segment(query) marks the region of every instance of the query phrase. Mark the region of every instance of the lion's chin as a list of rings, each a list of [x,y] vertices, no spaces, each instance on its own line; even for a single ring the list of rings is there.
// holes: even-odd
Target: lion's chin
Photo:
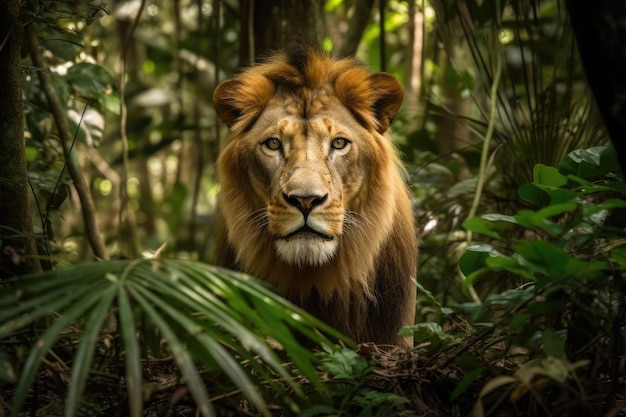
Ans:
[[[280,259],[292,265],[302,268],[307,266],[314,267],[323,265],[329,262],[333,257],[336,251],[337,246],[335,241],[331,240],[327,240],[317,237],[312,237],[308,236],[298,236],[287,239],[279,239],[275,241],[275,249]]]

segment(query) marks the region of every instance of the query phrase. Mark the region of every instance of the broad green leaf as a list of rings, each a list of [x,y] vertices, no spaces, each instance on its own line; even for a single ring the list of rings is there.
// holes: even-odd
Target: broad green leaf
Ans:
[[[85,96],[89,96],[97,98],[102,95],[106,94],[107,91],[112,89],[115,82],[114,78],[110,75],[104,67],[94,64],[86,62],[82,62],[71,66],[67,72],[66,79],[76,91]]]
[[[537,226],[541,227],[541,221],[566,213],[570,213],[575,211],[579,206],[575,203],[561,203],[559,204],[552,204],[537,211],[534,217],[537,221]]]
[[[530,280],[534,279],[533,273],[526,268],[520,265],[517,257],[491,257],[486,259],[486,263],[489,268],[493,270],[504,270],[520,276]]]
[[[518,244],[515,251],[521,256],[520,261],[523,266],[527,267],[532,271],[557,279],[562,278],[569,258],[567,252],[561,248],[548,242],[539,240],[539,241]]]
[[[490,228],[488,223],[482,218],[478,217],[475,217],[467,219],[463,222],[463,227],[468,231],[484,235],[495,239],[499,239],[500,235],[495,231]]]
[[[82,34],[69,32],[62,33],[56,32],[43,38],[42,41],[43,45],[55,55],[60,58],[66,61],[73,62],[78,54],[79,53],[84,50]]]
[[[573,190],[532,183],[528,183],[522,185],[518,190],[518,195],[524,200],[538,207],[545,207],[551,205],[565,203],[575,199],[580,195],[577,192]]]
[[[570,189],[560,188],[553,189],[547,189],[545,190],[549,197],[551,205],[566,203],[576,199],[579,197],[579,193],[575,191]]]
[[[459,260],[459,267],[462,273],[467,276],[485,266],[485,260],[489,257],[496,257],[503,255],[491,246],[492,245],[485,244],[479,245],[471,245],[463,254]]]
[[[549,220],[547,215],[543,215],[538,212],[527,210],[520,210],[515,216],[516,221],[522,226],[529,229],[534,229],[539,228],[547,232],[552,236],[556,237],[560,236],[565,232],[565,228],[560,224],[553,221]],[[548,212],[545,214],[552,212],[548,205]]]
[[[518,192],[519,197],[528,202],[538,207],[544,207],[550,203],[550,197],[547,192],[535,184],[531,183],[526,183],[519,187]]]
[[[539,163],[534,166],[533,173],[533,182],[537,184],[554,187],[561,187],[567,183],[567,178],[559,172],[556,168]]]
[[[559,169],[565,175],[572,174],[584,178],[590,178],[599,177],[611,172],[619,172],[620,168],[614,150],[606,146],[597,146],[592,148],[576,150],[569,153],[562,161]]]

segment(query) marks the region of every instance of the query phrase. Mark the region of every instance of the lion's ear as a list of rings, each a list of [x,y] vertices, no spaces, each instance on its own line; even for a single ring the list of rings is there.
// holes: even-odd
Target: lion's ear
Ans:
[[[217,113],[220,118],[226,125],[230,127],[234,121],[240,117],[242,113],[242,110],[236,106],[236,101],[232,98],[236,96],[236,92],[239,88],[239,82],[235,80],[226,80],[218,85],[214,92],[213,97],[214,106]]]
[[[378,133],[383,133],[387,131],[396,114],[402,103],[403,97],[403,88],[397,79],[393,76],[387,73],[373,73],[369,78],[370,86],[374,91],[375,100],[374,105],[375,116],[379,123]]]
[[[229,127],[240,120],[252,121],[261,112],[275,91],[275,86],[270,80],[261,75],[252,73],[247,75],[225,81],[219,84],[215,90],[213,96],[214,107],[221,120]]]

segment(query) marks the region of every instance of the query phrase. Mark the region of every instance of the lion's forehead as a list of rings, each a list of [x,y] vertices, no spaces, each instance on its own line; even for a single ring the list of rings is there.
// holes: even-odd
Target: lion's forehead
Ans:
[[[276,129],[281,136],[286,138],[302,136],[306,138],[317,137],[327,137],[333,134],[333,132],[339,128],[338,124],[329,117],[323,116],[306,119],[298,117],[286,116],[288,117],[281,118],[276,124]]]
[[[318,98],[292,97],[287,101],[278,94],[267,106],[259,123],[266,129],[274,131],[284,137],[295,137],[303,135],[308,138],[324,138],[339,134],[347,135],[350,131],[354,131],[358,125],[348,110],[337,101],[333,101],[329,96],[323,95],[327,100]]]
[[[309,118],[314,117],[324,112],[328,112],[338,107],[342,107],[341,103],[329,86],[322,86],[314,89],[300,88],[294,91],[288,89],[280,88],[274,97],[274,102],[278,101],[288,114],[295,117]]]

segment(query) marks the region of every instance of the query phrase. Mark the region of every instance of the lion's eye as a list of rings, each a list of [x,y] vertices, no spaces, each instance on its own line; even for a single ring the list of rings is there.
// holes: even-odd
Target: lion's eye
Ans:
[[[348,139],[342,137],[338,137],[334,139],[333,139],[331,143],[331,148],[339,150],[344,148],[350,143]]]
[[[280,140],[277,138],[272,138],[269,138],[262,143],[269,149],[275,151],[279,150],[282,148],[282,144]]]

